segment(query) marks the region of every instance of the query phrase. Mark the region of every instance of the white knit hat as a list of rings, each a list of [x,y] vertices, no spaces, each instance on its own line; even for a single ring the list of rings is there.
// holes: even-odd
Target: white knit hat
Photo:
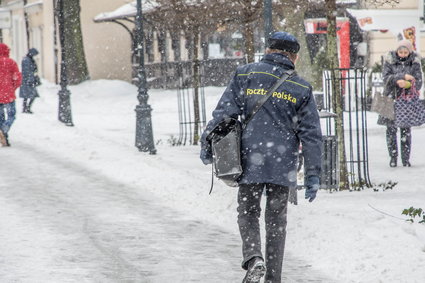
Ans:
[[[406,40],[402,40],[397,43],[397,47],[396,50],[397,50],[403,47],[407,49],[408,49],[409,53],[412,53],[414,49],[413,50],[413,46],[411,42],[412,41]]]

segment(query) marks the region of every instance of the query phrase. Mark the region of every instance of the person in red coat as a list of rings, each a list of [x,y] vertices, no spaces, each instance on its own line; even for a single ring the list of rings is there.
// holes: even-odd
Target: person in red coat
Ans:
[[[8,46],[4,43],[0,43],[0,144],[3,146],[10,146],[8,139],[8,134],[9,130],[15,119],[16,113],[16,109],[15,102],[16,98],[15,93],[16,89],[21,85],[22,77],[17,64],[13,59],[9,58],[9,54],[10,50]]]

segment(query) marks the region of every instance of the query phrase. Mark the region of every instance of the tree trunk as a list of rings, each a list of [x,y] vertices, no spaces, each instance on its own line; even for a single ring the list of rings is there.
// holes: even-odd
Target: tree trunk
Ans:
[[[67,73],[68,80],[70,84],[77,84],[89,79],[89,74],[85,56],[80,19],[80,13],[81,9],[80,4],[80,0],[62,0],[64,9],[64,19],[65,41],[66,43],[64,48],[67,55],[66,57]]]
[[[193,80],[194,98],[193,96],[194,102],[194,128],[193,145],[197,145],[199,140],[199,128],[200,122],[199,99],[200,76],[199,71],[200,66],[199,57],[199,29],[194,27],[193,48]]]
[[[335,119],[336,134],[338,139],[338,148],[340,168],[339,172],[340,176],[339,190],[344,190],[349,189],[348,176],[346,162],[345,141],[344,136],[343,115],[341,85],[341,79],[339,75],[338,66],[337,40],[336,27],[336,0],[325,0],[326,7],[327,29],[327,56],[329,61],[329,65],[328,67],[331,72],[331,84],[334,107],[337,116]]]
[[[289,32],[295,36],[298,40],[300,44],[299,58],[296,66],[297,72],[309,82],[313,82],[314,81],[313,77],[312,66],[309,52],[306,39],[306,35],[304,25],[304,15],[308,5],[308,0],[298,0],[300,1],[285,2],[282,6],[281,12],[284,16],[285,20],[284,30]]]
[[[248,64],[254,62],[255,49],[254,46],[254,31],[252,23],[245,23],[244,33],[245,45],[245,51]]]

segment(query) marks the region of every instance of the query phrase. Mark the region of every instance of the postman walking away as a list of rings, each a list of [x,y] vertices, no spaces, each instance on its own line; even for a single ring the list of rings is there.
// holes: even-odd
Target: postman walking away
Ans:
[[[321,168],[321,154],[322,138],[318,114],[310,84],[295,74],[282,83],[248,123],[242,134],[241,149],[243,173],[238,180],[238,223],[242,241],[242,268],[247,271],[243,282],[260,282],[260,278],[265,275],[265,283],[281,283],[282,266],[286,232],[287,207],[289,190],[296,187],[298,150],[301,142],[305,164],[306,186],[306,198],[312,201],[316,196]],[[256,103],[267,91],[286,71],[295,69],[295,64],[300,47],[296,37],[285,32],[276,32],[268,40],[268,46],[265,57],[259,62],[238,67],[234,75],[219,101],[201,138],[201,158],[205,165],[212,162],[212,153],[208,138],[214,128],[225,119],[232,118],[243,120],[252,110]],[[260,205],[261,197],[264,189],[267,197],[265,215],[266,237],[265,256],[261,248],[259,219],[261,210]]]

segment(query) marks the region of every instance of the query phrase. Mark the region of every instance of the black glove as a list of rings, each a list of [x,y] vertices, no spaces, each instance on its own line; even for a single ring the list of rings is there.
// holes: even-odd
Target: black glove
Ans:
[[[200,154],[200,158],[205,165],[212,164],[213,161],[212,150],[210,143],[202,143],[201,148]]]
[[[41,81],[39,76],[35,76],[35,79],[34,86],[40,86],[41,85]]]
[[[305,180],[305,185],[306,189],[305,194],[305,199],[308,199],[310,203],[311,202],[316,198],[317,191],[319,190],[320,186],[320,181],[319,177],[315,175],[310,175],[312,176],[307,176]]]

